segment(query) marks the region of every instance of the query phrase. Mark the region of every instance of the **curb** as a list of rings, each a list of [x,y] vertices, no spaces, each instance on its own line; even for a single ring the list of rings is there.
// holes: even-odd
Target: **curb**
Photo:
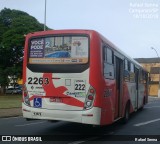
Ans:
[[[13,117],[22,116],[22,108],[20,107],[18,108],[7,108],[3,109],[5,108],[1,109],[0,110],[0,118],[4,118]]]
[[[21,117],[23,115],[11,115],[9,116],[0,116],[0,118],[8,118],[17,117]]]

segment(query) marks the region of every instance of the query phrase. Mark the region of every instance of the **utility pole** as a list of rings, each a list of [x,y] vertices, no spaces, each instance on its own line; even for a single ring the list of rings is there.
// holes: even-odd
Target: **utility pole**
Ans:
[[[46,29],[46,10],[47,0],[45,0],[45,4],[44,17],[44,32]]]
[[[160,66],[158,68],[159,70],[159,81],[158,94],[159,99],[160,97]],[[156,52],[158,59],[158,60],[159,66],[160,64],[160,58],[157,51],[154,47],[151,47],[151,49],[152,49]]]

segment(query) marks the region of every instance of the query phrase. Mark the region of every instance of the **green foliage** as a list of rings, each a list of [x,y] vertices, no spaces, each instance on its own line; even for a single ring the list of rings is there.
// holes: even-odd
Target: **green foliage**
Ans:
[[[22,104],[21,102],[22,100],[22,96],[20,95],[3,95],[5,96],[0,96],[0,109],[9,108],[20,108]]]
[[[24,12],[17,10],[13,10],[5,8],[4,9],[0,11],[0,84],[1,86],[5,86],[8,85],[9,81],[8,76],[20,77],[22,74],[22,70],[23,52],[23,48],[25,39],[25,35],[31,32],[39,31],[43,31],[43,24],[39,23],[35,18]]]

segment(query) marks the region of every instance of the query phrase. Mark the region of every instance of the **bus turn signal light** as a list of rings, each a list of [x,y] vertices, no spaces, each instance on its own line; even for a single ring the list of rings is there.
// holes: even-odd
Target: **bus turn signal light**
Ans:
[[[91,109],[93,107],[93,103],[95,98],[95,93],[96,95],[95,90],[91,85],[90,87],[87,94],[85,101],[84,109]]]

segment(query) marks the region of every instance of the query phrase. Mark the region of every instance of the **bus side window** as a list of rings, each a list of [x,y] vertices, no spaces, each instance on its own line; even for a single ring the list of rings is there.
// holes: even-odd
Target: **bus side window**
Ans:
[[[131,69],[131,64],[129,60],[128,62],[128,71],[132,70]]]
[[[124,69],[128,71],[128,62],[125,58],[125,65]]]
[[[107,58],[107,63],[112,64],[113,64],[113,53],[111,49],[107,48],[107,56],[106,54]]]
[[[114,79],[114,64],[113,66],[114,62],[114,58],[113,51],[107,46],[105,46],[104,49],[104,77],[108,79]]]
[[[142,69],[139,69],[139,83],[143,83],[143,73]]]
[[[131,63],[131,67],[130,71],[134,73],[134,67],[133,63]]]
[[[135,75],[134,64],[132,63],[130,63],[130,82],[135,82]]]
[[[129,67],[130,67],[129,64],[128,60],[126,58],[124,62],[125,63],[124,66],[124,80],[128,82],[130,78]]]

